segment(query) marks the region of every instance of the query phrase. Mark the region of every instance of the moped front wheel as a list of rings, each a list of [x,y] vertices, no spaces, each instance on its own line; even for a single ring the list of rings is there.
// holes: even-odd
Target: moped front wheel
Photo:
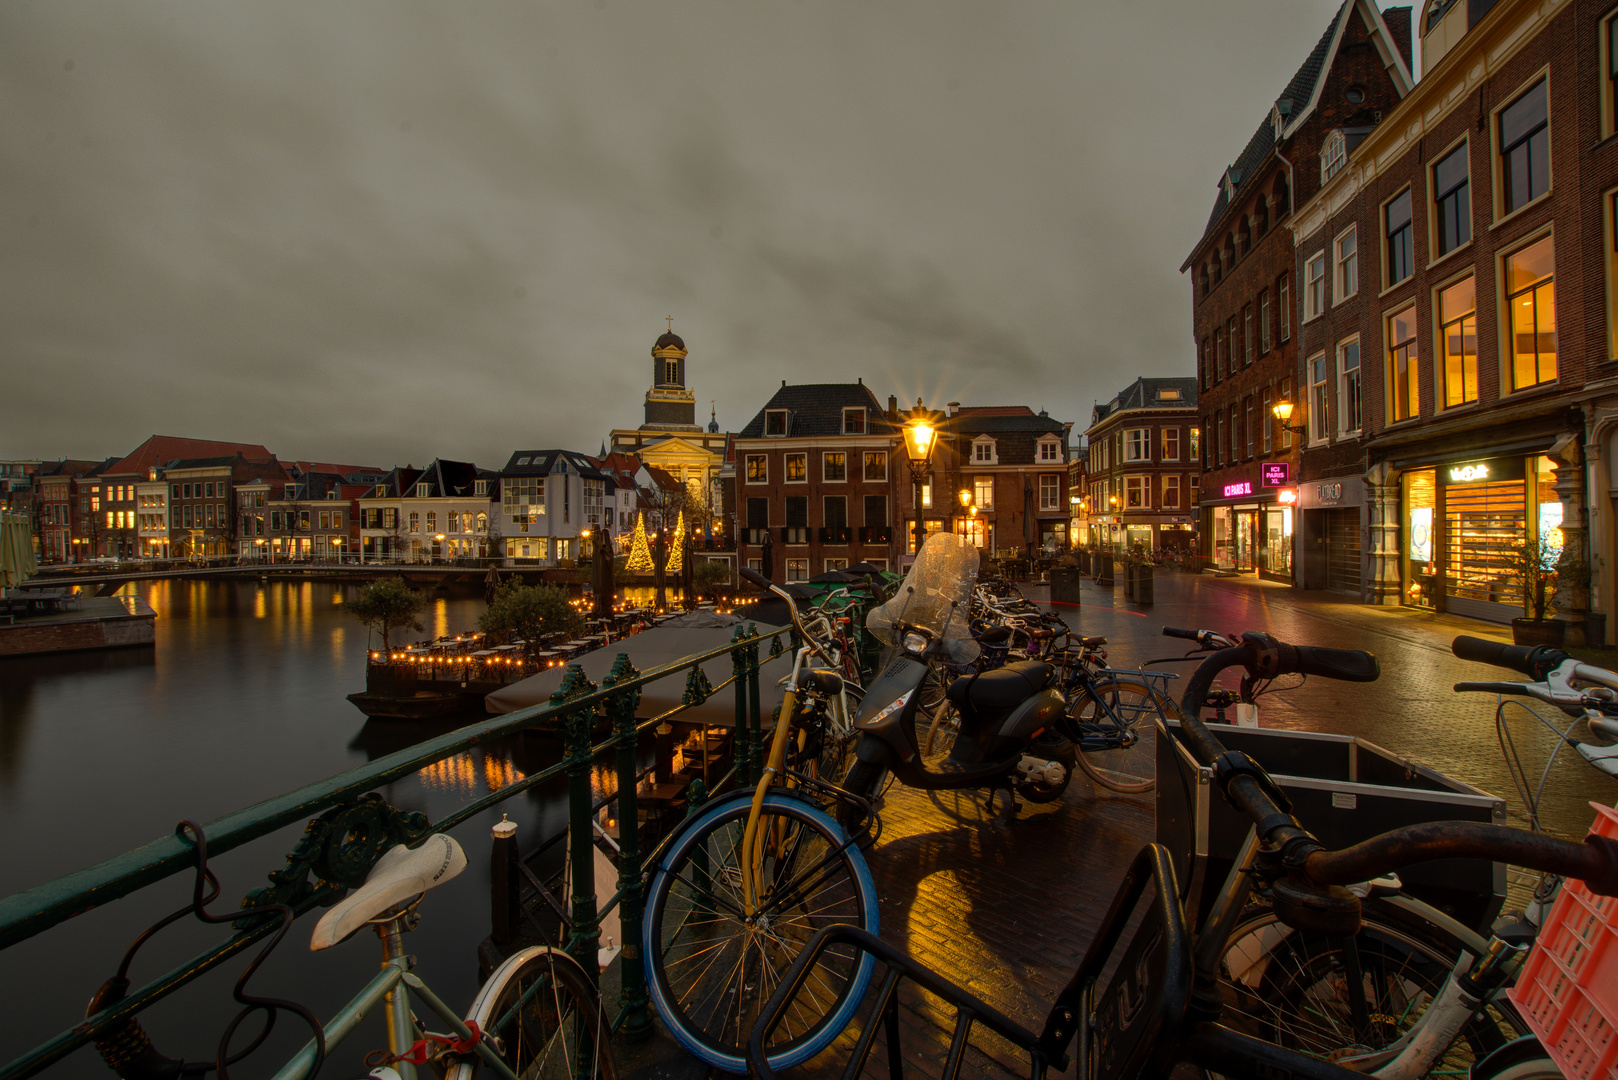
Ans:
[[[876,802],[888,782],[889,769],[880,763],[856,760],[841,785],[844,791],[872,805],[874,811]],[[839,823],[851,833],[863,824],[864,808],[846,800],[839,802],[837,813]]]

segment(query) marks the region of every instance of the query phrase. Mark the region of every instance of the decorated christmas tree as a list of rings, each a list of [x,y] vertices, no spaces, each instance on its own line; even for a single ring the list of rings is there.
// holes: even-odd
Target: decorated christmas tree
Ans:
[[[654,569],[645,526],[643,514],[638,514],[631,547],[625,568],[626,572],[632,574],[651,574]]]
[[[680,573],[683,568],[683,546],[685,538],[685,527],[683,517],[683,509],[678,516],[666,569],[668,573],[675,574]]]

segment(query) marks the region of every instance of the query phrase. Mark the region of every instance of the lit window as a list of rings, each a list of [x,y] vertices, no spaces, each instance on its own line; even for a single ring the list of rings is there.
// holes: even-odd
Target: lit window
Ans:
[[[1391,285],[1403,281],[1413,273],[1412,216],[1411,191],[1407,188],[1387,204],[1384,212],[1387,249],[1387,284]]]
[[[1123,460],[1129,462],[1150,461],[1150,429],[1146,428],[1126,430],[1125,436]]]
[[[973,492],[975,505],[982,510],[992,509],[994,505],[994,478],[990,475],[975,475],[973,479]]]
[[[1498,128],[1501,164],[1503,213],[1511,213],[1549,189],[1548,105],[1547,82],[1542,79],[1500,112]]]
[[[1060,477],[1056,475],[1040,475],[1039,480],[1039,510],[1044,511],[1060,510]]]
[[[1125,478],[1124,485],[1124,505],[1126,509],[1143,509],[1149,507],[1149,478],[1144,476],[1130,476]]]
[[[883,451],[865,451],[864,456],[864,480],[869,481],[885,481],[887,477],[886,465],[887,461],[887,453]]]
[[[1178,461],[1180,457],[1180,429],[1176,427],[1164,427],[1162,431],[1162,461]]]
[[[846,452],[825,452],[823,456],[823,480],[829,482],[837,482],[846,481],[847,477],[846,460]]]
[[[746,474],[748,483],[765,483],[768,479],[767,456],[760,454],[746,455]]]
[[[1361,427],[1361,379],[1360,344],[1358,338],[1339,344],[1337,352],[1337,363],[1339,375],[1338,407],[1340,432],[1345,435],[1358,433]]]
[[[1547,236],[1506,258],[1506,285],[1511,326],[1513,387],[1519,389],[1555,380],[1557,376],[1557,337],[1554,298],[1554,245],[1552,237]]]
[[[1477,401],[1477,358],[1475,292],[1475,277],[1469,276],[1441,290],[1438,301],[1438,314],[1443,364],[1445,405],[1451,407]]]
[[[1469,192],[1468,144],[1464,142],[1435,165],[1433,173],[1433,186],[1435,193],[1436,235],[1439,255],[1444,255],[1471,240],[1471,214]]]
[[[784,455],[784,472],[786,482],[794,483],[807,482],[807,453],[792,453]]]
[[[1389,419],[1394,422],[1415,417],[1419,414],[1418,367],[1415,308],[1411,306],[1387,318],[1386,339],[1388,343],[1386,374]]]

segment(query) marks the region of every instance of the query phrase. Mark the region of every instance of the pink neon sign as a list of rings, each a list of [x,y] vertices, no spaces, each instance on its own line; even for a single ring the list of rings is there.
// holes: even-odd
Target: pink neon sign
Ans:
[[[1224,485],[1223,490],[1224,497],[1232,497],[1252,494],[1252,481],[1241,481]]]

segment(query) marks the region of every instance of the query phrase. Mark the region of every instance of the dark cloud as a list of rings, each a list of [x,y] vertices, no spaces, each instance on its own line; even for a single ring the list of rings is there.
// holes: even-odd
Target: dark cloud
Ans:
[[[1137,375],[1190,371],[1189,291],[1176,269],[1201,230],[1217,179],[1332,14],[1330,0],[1233,0],[1227,3],[670,5],[479,3],[112,4],[56,0],[0,7],[0,349],[0,456],[96,456],[124,451],[152,432],[249,439],[291,456],[391,464],[443,455],[496,463],[515,445],[560,444],[593,451],[607,428],[637,423],[651,343],[670,314],[690,347],[693,389],[732,428],[743,424],[780,380],[856,379],[906,399],[1026,403],[1082,425],[1090,405]]]

